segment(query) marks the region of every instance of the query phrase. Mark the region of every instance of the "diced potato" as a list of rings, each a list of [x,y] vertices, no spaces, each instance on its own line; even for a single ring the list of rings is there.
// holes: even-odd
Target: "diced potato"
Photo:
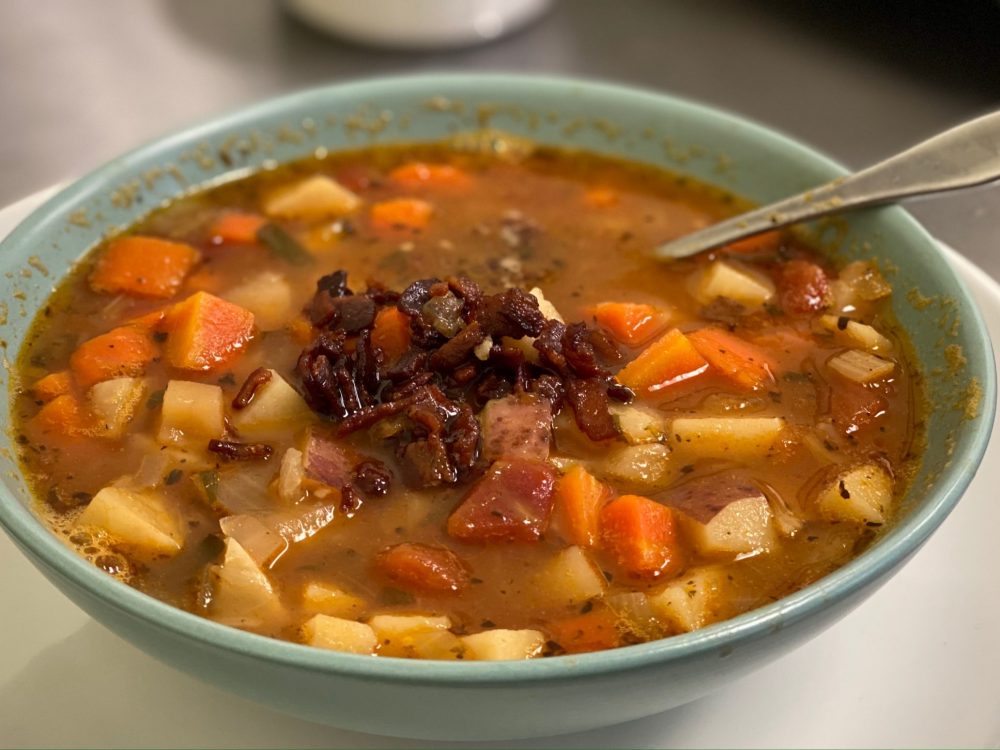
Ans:
[[[824,315],[819,320],[819,326],[824,330],[833,334],[835,338],[841,345],[864,350],[873,353],[885,354],[891,352],[893,347],[891,341],[880,333],[872,326],[845,318],[832,315]]]
[[[158,437],[162,443],[189,443],[206,442],[210,439],[222,437],[225,431],[224,418],[224,401],[222,389],[218,386],[179,380],[171,380],[168,384],[163,396],[162,419]]]
[[[611,403],[610,411],[626,441],[633,445],[656,442],[665,442],[669,433],[669,424],[663,413],[656,409],[636,404],[629,404]]]
[[[252,440],[263,440],[284,437],[314,420],[313,414],[299,393],[275,371],[271,370],[271,378],[257,389],[251,403],[242,410],[235,411],[232,417],[232,424],[241,437]]]
[[[405,615],[377,615],[367,620],[377,636],[379,653],[383,655],[407,657],[415,655],[415,648],[426,641],[420,636],[437,631],[447,631],[451,625],[450,619],[445,616]]]
[[[649,595],[649,604],[659,617],[673,628],[682,632],[688,632],[712,623],[724,617],[723,607],[729,591],[732,587],[725,567],[712,565],[689,569],[685,574],[669,583],[659,592]]]
[[[684,417],[673,419],[670,432],[674,448],[680,454],[699,457],[740,460],[760,459],[766,456],[785,428],[784,419],[777,417]]]
[[[534,347],[535,337],[525,336],[517,339],[504,336],[501,340],[501,344],[509,347],[513,347],[520,350],[526,361],[533,363],[539,363],[539,352]]]
[[[214,620],[237,627],[256,627],[278,623],[286,618],[287,614],[268,577],[239,543],[228,537],[223,563],[212,568],[214,584],[209,614]]]
[[[176,555],[184,546],[184,527],[178,515],[165,498],[154,492],[111,486],[104,488],[97,493],[77,521],[77,527],[95,527],[103,530],[114,540],[145,556]]]
[[[357,654],[373,654],[377,641],[375,634],[371,627],[363,623],[323,614],[317,614],[303,624],[302,631],[303,639],[306,644],[317,647]]]
[[[316,175],[287,186],[270,195],[264,202],[263,209],[268,216],[283,219],[312,220],[347,214],[356,209],[361,202],[358,196],[328,176]]]
[[[648,443],[637,445],[631,445],[612,451],[601,464],[594,467],[603,476],[617,483],[623,488],[639,491],[651,491],[665,486],[674,479],[676,472],[671,463],[670,451],[665,444]]]
[[[536,593],[549,602],[568,606],[583,603],[590,599],[602,595],[607,587],[606,579],[590,560],[586,552],[580,546],[571,546],[559,552],[553,561],[546,566],[536,579]]]
[[[141,378],[123,377],[100,382],[91,387],[87,394],[91,411],[97,419],[99,434],[108,437],[120,437],[133,418],[134,414],[146,391],[146,382]]]
[[[869,353],[852,349],[836,355],[827,362],[828,367],[847,379],[860,384],[872,383],[891,374],[895,367],[894,363]]]
[[[539,308],[543,316],[548,320],[555,320],[561,322],[566,322],[555,307],[545,296],[540,288],[535,287],[528,292],[537,299]]]
[[[717,260],[704,273],[698,283],[696,296],[704,303],[708,303],[717,298],[724,297],[748,306],[760,306],[773,297],[775,293],[775,286],[769,278],[757,272],[736,266],[728,262]]]
[[[226,300],[252,312],[257,326],[261,331],[272,331],[281,329],[297,314],[290,285],[283,276],[272,271],[264,271],[220,296]]]
[[[476,346],[473,352],[476,358],[482,361],[488,360],[491,351],[494,344],[492,337],[488,336]]]
[[[729,503],[705,524],[686,516],[681,516],[686,536],[699,553],[704,555],[725,554],[744,554],[768,550],[774,546],[777,539],[773,522],[774,515],[766,498],[761,495]]]
[[[303,592],[303,605],[308,611],[320,614],[356,620],[362,616],[367,608],[367,603],[361,598],[348,593],[339,588],[328,584],[316,582],[309,582]]]
[[[876,464],[868,463],[845,471],[820,491],[817,500],[817,506],[822,516],[829,520],[869,524],[883,524],[893,501],[893,481],[886,471]]]
[[[449,630],[430,630],[414,633],[409,636],[409,656],[426,659],[449,660],[464,658],[465,647],[460,638]]]
[[[465,658],[476,660],[520,660],[532,658],[539,655],[545,643],[545,636],[540,631],[527,629],[521,630],[496,629],[461,637],[462,642],[466,650]]]

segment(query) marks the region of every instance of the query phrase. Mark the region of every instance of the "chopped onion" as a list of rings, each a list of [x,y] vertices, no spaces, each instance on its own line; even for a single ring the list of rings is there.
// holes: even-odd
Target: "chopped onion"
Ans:
[[[268,490],[268,486],[272,477],[273,467],[264,461],[258,465],[244,461],[238,466],[219,472],[216,493],[217,502],[225,512],[235,515],[267,510],[273,503]]]
[[[289,448],[284,454],[280,467],[277,485],[277,491],[280,498],[287,503],[296,503],[302,499],[302,485],[305,478],[304,460],[302,452],[294,448]]]
[[[643,592],[629,592],[615,594],[606,598],[605,602],[628,630],[643,639],[653,640],[663,637],[665,629],[660,622],[650,604],[648,597]]]
[[[861,384],[867,384],[885,377],[892,373],[895,367],[894,363],[869,353],[857,350],[848,350],[831,358],[827,363],[829,368],[851,381]]]
[[[171,458],[166,451],[158,451],[144,455],[138,469],[132,477],[128,485],[138,488],[152,488],[160,485],[165,478]]]
[[[333,521],[337,513],[337,506],[333,504],[327,504],[304,510],[284,511],[264,515],[260,518],[290,544],[304,541],[319,532]]]
[[[257,564],[264,568],[268,567],[280,557],[287,549],[289,545],[287,541],[273,529],[256,517],[248,515],[235,515],[220,519],[220,528],[224,535],[237,541]]]
[[[870,261],[857,261],[846,265],[839,275],[840,280],[844,281],[855,293],[859,299],[870,302],[890,296],[892,292],[891,286],[887,283],[878,270]]]
[[[874,353],[889,353],[892,349],[892,342],[873,327],[869,325],[848,319],[842,316],[824,315],[819,320],[819,325],[821,329],[833,334],[842,345],[865,350]]]
[[[422,313],[436,330],[447,338],[452,338],[465,326],[461,316],[463,304],[455,295],[450,293],[445,295],[433,297],[422,306]]]

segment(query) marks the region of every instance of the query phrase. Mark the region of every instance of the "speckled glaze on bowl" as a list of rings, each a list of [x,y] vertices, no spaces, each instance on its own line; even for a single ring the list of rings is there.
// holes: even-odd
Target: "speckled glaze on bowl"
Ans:
[[[172,608],[110,578],[68,549],[35,518],[18,465],[8,409],[2,413],[0,522],[18,546],[53,583],[98,621],[165,663],[251,699],[309,719],[361,731],[434,739],[504,739],[577,731],[646,716],[692,700],[792,650],[839,619],[886,581],[921,545],[957,503],[983,456],[995,413],[995,374],[989,336],[967,293],[926,232],[901,209],[887,208],[853,214],[849,220],[811,227],[818,240],[834,241],[844,254],[877,257],[895,286],[894,311],[911,335],[924,372],[927,398],[935,406],[927,420],[928,443],[922,467],[908,496],[906,516],[874,546],[840,570],[777,603],[690,634],[606,652],[511,663],[428,662],[366,657],[318,650],[238,631]],[[200,186],[315,152],[385,142],[433,140],[488,126],[546,143],[583,148],[665,166],[762,202],[793,194],[845,172],[840,166],[787,138],[740,118],[663,95],[592,82],[500,75],[437,75],[366,81],[313,90],[270,101],[156,141],[110,163],[53,197],[0,244],[0,340],[7,357],[0,378],[10,394],[17,386],[8,362],[18,350],[32,317],[65,271],[108,231],[130,224],[153,207]]]

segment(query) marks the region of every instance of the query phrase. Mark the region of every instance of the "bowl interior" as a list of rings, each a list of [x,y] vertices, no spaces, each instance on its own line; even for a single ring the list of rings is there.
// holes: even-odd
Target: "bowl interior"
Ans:
[[[56,195],[0,245],[0,337],[5,357],[0,383],[9,392],[18,385],[11,367],[33,316],[66,270],[107,233],[127,225],[172,198],[205,185],[317,152],[379,143],[438,140],[466,130],[498,129],[548,144],[585,149],[659,165],[717,185],[759,203],[797,193],[845,172],[841,167],[793,141],[734,116],[658,94],[580,81],[505,76],[442,75],[360,82],[300,93],[259,105],[163,139],[121,157]],[[804,227],[820,244],[836,245],[845,256],[875,257],[894,286],[894,312],[910,335],[922,368],[926,398],[934,407],[926,418],[927,445],[922,465],[908,495],[908,515],[861,557],[816,584],[773,605],[695,633],[573,660],[577,669],[598,671],[692,652],[723,640],[782,626],[882,576],[914,551],[954,506],[981,460],[993,420],[995,387],[992,351],[982,319],[930,236],[899,208],[882,208]],[[49,567],[118,606],[167,627],[232,648],[251,649],[293,662],[351,670],[387,670],[416,679],[411,665],[334,653],[317,654],[303,647],[230,630],[156,602],[102,574],[57,541],[30,513],[28,490],[20,474],[8,410],[2,410],[0,521],[17,542]],[[536,664],[421,665],[419,679],[517,679],[560,674],[560,658]]]

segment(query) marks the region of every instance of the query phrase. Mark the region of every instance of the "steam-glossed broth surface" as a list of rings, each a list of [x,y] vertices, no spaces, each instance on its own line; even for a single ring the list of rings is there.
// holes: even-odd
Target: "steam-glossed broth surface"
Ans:
[[[40,312],[18,364],[21,388],[13,404],[24,465],[46,522],[94,564],[156,598],[224,624],[325,648],[385,656],[473,660],[533,658],[618,647],[686,632],[766,604],[816,580],[856,556],[895,518],[919,442],[917,377],[888,309],[891,290],[874,265],[862,260],[840,268],[787,234],[769,234],[684,261],[657,263],[652,247],[736,212],[742,205],[720,192],[659,170],[587,154],[539,148],[497,157],[439,145],[344,152],[279,168],[183,198],[95,249]]]

